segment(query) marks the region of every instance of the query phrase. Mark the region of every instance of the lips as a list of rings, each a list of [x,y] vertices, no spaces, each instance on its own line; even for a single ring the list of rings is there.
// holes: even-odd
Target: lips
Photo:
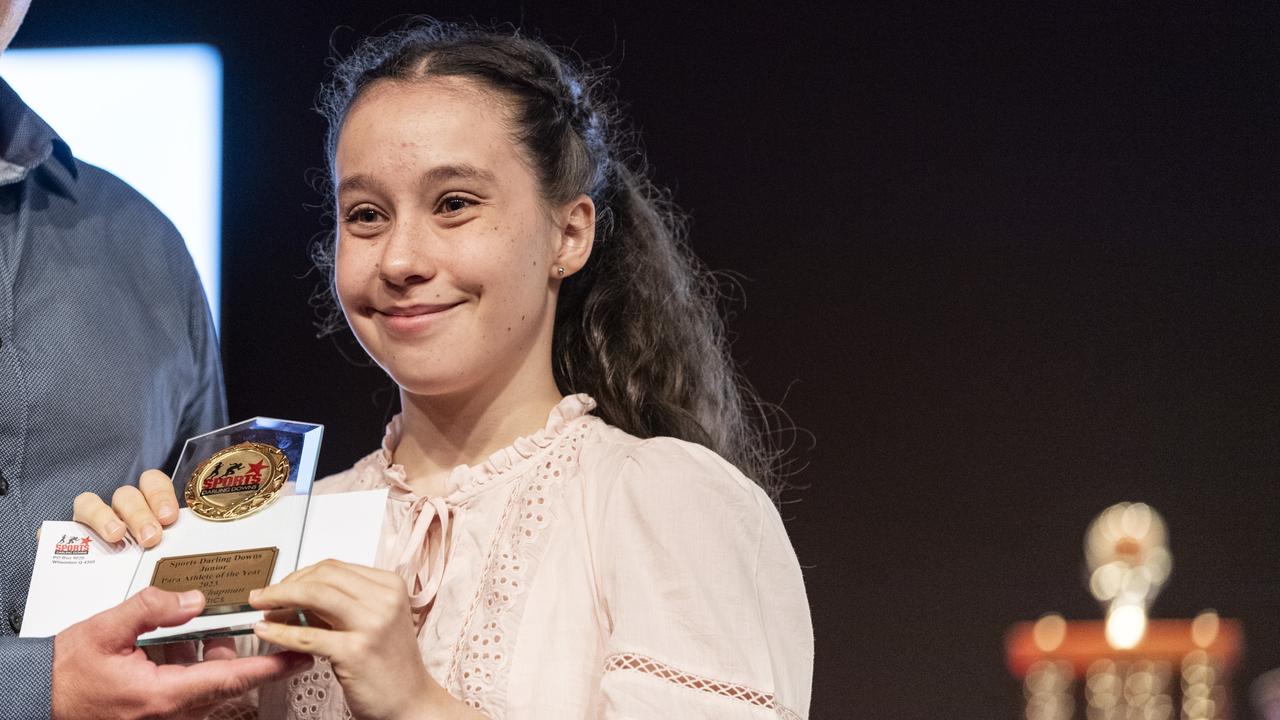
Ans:
[[[385,315],[396,317],[410,317],[434,314],[446,311],[462,303],[458,303],[438,304],[423,304],[404,306],[393,306],[379,309],[375,309],[375,312]]]
[[[372,309],[373,317],[394,334],[408,334],[423,331],[430,328],[437,322],[447,316],[452,309],[459,306],[462,302],[450,303],[402,305],[396,305]]]

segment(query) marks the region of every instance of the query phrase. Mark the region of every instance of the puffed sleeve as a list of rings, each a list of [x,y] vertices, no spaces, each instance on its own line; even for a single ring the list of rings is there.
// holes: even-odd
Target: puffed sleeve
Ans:
[[[616,476],[601,495],[597,573],[609,628],[598,715],[609,720],[656,718],[738,718],[791,720],[808,717],[813,665],[812,626],[800,568],[777,511],[766,495],[731,465],[704,447],[666,437],[642,442],[626,455]]]

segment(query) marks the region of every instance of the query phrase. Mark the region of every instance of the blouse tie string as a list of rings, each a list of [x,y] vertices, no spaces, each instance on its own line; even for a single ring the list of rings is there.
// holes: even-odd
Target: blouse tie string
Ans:
[[[443,576],[447,548],[449,541],[450,508],[442,497],[420,497],[413,502],[410,512],[411,522],[402,527],[396,539],[396,545],[403,549],[396,565],[396,571],[405,581],[409,589],[411,610],[417,615],[429,606],[439,589]],[[430,531],[432,525],[439,523],[439,539],[433,553],[431,548]]]

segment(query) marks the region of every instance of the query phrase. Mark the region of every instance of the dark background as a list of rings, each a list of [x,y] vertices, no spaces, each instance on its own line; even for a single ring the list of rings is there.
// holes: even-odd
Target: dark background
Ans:
[[[322,119],[310,110],[329,55],[405,12],[515,22],[614,67],[618,90],[643,135],[654,172],[693,216],[692,244],[710,266],[742,273],[748,304],[735,307],[735,351],[751,380],[817,440],[783,514],[806,572],[817,639],[814,718],[1018,718],[1022,692],[1003,667],[1002,635],[1009,623],[1056,609],[1071,618],[1100,615],[1081,583],[1081,539],[1089,519],[1116,500],[1146,500],[1166,515],[1176,567],[1154,615],[1185,618],[1208,606],[1244,621],[1249,646],[1236,688],[1280,662],[1280,487],[1277,196],[1280,18],[1274,6],[1106,3],[1031,7],[1010,2],[947,10],[918,2],[826,9],[735,3],[716,8],[631,2],[568,4],[356,2],[317,4],[37,0],[14,46],[180,42],[214,43],[225,57],[223,350],[233,419],[260,413],[326,423],[322,470],[335,472],[376,446],[395,397],[379,372],[343,359],[364,357],[350,339],[316,339],[307,246],[325,223],[306,171],[322,166]]]

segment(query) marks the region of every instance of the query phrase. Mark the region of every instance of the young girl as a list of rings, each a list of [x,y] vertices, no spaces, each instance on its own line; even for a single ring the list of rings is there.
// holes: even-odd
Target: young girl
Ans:
[[[800,718],[808,713],[812,666],[812,631],[800,569],[770,496],[746,476],[769,480],[768,456],[750,423],[705,275],[682,243],[673,214],[609,134],[608,109],[583,77],[536,39],[432,23],[369,41],[340,65],[323,96],[337,225],[332,286],[356,338],[399,386],[403,412],[390,423],[382,448],[315,488],[325,493],[391,487],[377,569],[330,561],[304,569],[251,597],[259,609],[303,608],[314,621],[305,627],[267,621],[254,630],[264,642],[317,655],[315,667],[259,694],[263,718]]]

